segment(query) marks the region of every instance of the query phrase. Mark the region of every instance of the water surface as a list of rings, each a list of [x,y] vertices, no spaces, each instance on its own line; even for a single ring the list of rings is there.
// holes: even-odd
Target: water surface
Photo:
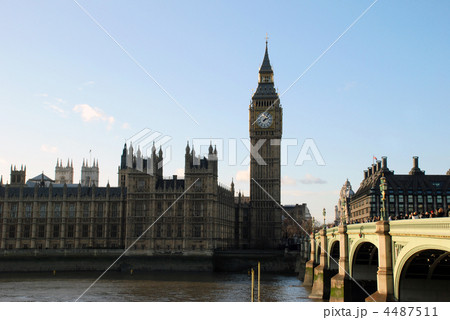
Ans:
[[[203,273],[185,272],[152,272],[144,273],[134,272],[133,275],[114,272],[109,272],[79,300],[100,302],[143,301],[147,302],[160,301],[196,301],[203,302],[210,301],[245,302],[250,301],[251,279],[247,274],[202,272]],[[54,275],[50,273],[28,273],[0,274],[0,301],[74,301],[84,292],[102,272],[67,272]],[[301,286],[302,282],[292,275],[261,274],[261,301],[313,301],[308,299],[309,291]],[[256,278],[255,280],[255,300],[256,298]]]

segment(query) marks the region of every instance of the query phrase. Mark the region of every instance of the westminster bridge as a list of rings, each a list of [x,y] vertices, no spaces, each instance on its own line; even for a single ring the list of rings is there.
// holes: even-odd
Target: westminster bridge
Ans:
[[[306,263],[304,285],[312,288],[310,298],[333,301],[450,301],[450,218],[432,218],[389,221],[381,221],[368,223],[345,225],[321,230],[310,237],[311,243],[310,260]]]

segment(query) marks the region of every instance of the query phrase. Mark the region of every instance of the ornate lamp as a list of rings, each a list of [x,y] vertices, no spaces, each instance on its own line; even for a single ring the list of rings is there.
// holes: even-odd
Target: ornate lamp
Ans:
[[[326,210],[324,207],[323,212],[324,222],[323,227],[325,231],[326,228]]]
[[[343,196],[341,202],[342,206],[341,207],[340,224],[341,225],[346,225],[347,221],[347,205],[346,196]]]
[[[388,219],[386,209],[386,194],[388,187],[388,185],[386,179],[383,173],[383,175],[380,179],[380,190],[382,198],[381,197],[382,203],[380,210],[381,216],[381,220],[387,221]]]

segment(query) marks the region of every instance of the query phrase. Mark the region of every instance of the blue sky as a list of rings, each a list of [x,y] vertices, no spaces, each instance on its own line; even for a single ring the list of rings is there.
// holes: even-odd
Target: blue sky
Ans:
[[[89,158],[89,149],[100,164],[100,184],[117,184],[117,170],[124,141],[143,128],[150,128],[171,137],[172,160],[165,168],[165,175],[177,174],[183,168],[185,141],[195,139],[239,139],[248,137],[248,108],[252,92],[257,86],[258,70],[264,54],[264,36],[269,33],[269,52],[278,91],[283,93],[305,70],[373,1],[289,1],[277,3],[270,1],[151,1],[78,1],[82,6],[177,100],[200,124],[193,122],[168,95],[125,54],[73,1],[0,1],[0,106],[3,137],[0,155],[0,174],[8,181],[10,165],[27,165],[27,178],[43,172],[54,178],[55,158],[74,159],[75,181],[79,181],[82,158]],[[407,173],[412,165],[412,156],[420,156],[420,167],[428,173],[443,174],[450,168],[449,132],[448,128],[450,92],[450,3],[443,1],[392,1],[380,0],[281,98],[284,114],[283,138],[298,139],[300,146],[290,148],[288,165],[282,167],[282,200],[285,204],[306,202],[317,218],[325,207],[331,220],[339,189],[348,177],[356,191],[366,167],[372,164],[372,156],[388,156],[388,166],[398,173]],[[244,178],[247,167],[221,161],[219,168],[219,181],[229,185],[233,177],[237,188],[248,194],[248,181]],[[300,166],[293,165],[302,143],[307,138],[313,138],[325,161],[325,167],[309,161]],[[246,148],[238,141],[238,163],[246,157]],[[225,147],[224,158],[229,156]]]

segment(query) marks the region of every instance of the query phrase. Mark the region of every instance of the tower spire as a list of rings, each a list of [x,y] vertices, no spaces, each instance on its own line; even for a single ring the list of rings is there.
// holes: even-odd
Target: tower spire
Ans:
[[[263,60],[259,70],[259,77],[258,86],[255,92],[252,97],[252,100],[256,98],[257,99],[277,99],[278,95],[274,86],[274,82],[273,71],[270,61],[268,51],[268,38],[266,35],[266,41],[265,52]]]
[[[273,75],[273,71],[270,62],[268,51],[268,38],[266,34],[266,42],[265,53],[262,64],[259,71],[260,75],[262,73],[272,73]]]

